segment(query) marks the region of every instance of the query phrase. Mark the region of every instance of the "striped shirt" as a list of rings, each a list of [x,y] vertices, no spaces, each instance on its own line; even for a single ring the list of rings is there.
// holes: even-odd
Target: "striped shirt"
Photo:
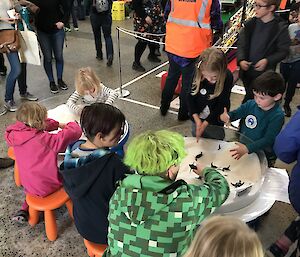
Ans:
[[[112,105],[114,101],[118,96],[117,92],[105,86],[101,83],[101,90],[99,91],[97,96],[92,99],[91,98],[91,97],[81,95],[76,91],[71,95],[67,101],[66,105],[73,111],[77,114],[80,115],[83,108],[83,106],[81,105],[76,104],[79,99],[80,99],[85,103],[89,105],[95,103],[104,103]]]

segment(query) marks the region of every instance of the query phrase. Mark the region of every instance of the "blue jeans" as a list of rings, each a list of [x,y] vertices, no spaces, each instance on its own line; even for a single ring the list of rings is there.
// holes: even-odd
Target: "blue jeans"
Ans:
[[[14,95],[15,86],[17,79],[18,81],[19,91],[21,95],[25,94],[27,92],[26,75],[26,63],[20,63],[18,52],[11,52],[6,54],[10,65],[11,69],[7,77],[6,84],[5,101],[13,100],[14,99],[13,95]]]
[[[166,81],[165,86],[162,92],[161,99],[161,105],[169,106],[172,100],[176,86],[180,77],[181,74],[182,76],[182,87],[181,92],[179,97],[180,99],[180,104],[179,113],[183,114],[184,115],[188,115],[187,101],[187,97],[188,93],[190,93],[192,83],[195,71],[195,65],[196,59],[193,61],[188,65],[184,67],[182,67],[175,62],[170,58],[169,59],[169,66],[168,75]]]
[[[112,57],[114,52],[113,48],[113,44],[111,34],[112,17],[110,12],[106,14],[96,13],[95,14],[92,10],[90,16],[90,20],[94,36],[96,52],[97,56],[102,56],[102,49],[101,32],[101,28],[103,33],[105,41],[106,49],[106,55],[107,59],[110,57]]]
[[[285,104],[289,105],[292,100],[292,99],[295,94],[296,87],[298,82],[300,82],[300,61],[295,61],[297,62],[289,63],[280,63],[280,71],[284,79],[287,86],[286,91],[285,100]]]
[[[44,60],[43,62],[45,71],[47,75],[50,82],[54,82],[54,79],[52,67],[52,52],[54,55],[55,61],[56,63],[57,79],[62,79],[64,65],[63,52],[64,41],[65,37],[65,33],[63,29],[61,29],[54,33],[46,33],[38,30],[37,33],[38,40],[43,54]]]

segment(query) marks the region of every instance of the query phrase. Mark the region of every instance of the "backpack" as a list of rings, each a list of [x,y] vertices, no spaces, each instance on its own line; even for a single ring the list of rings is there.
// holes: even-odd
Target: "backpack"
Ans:
[[[109,4],[108,0],[95,0],[95,7],[98,13],[104,12],[109,10]]]

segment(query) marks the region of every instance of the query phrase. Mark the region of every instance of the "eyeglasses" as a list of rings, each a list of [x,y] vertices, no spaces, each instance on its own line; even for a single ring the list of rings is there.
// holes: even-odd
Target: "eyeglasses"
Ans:
[[[261,5],[257,3],[255,3],[254,6],[255,8],[259,8],[259,9],[264,7],[268,7],[272,5]]]

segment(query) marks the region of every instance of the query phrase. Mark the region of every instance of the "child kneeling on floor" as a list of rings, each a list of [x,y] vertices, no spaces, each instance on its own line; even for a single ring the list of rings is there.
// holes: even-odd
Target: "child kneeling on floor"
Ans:
[[[134,138],[128,147],[125,157],[125,164],[129,165],[137,174],[127,176],[120,184],[110,201],[108,244],[107,250],[103,256],[181,256],[187,249],[200,223],[225,201],[229,193],[229,187],[225,178],[216,170],[212,168],[204,168],[198,163],[195,172],[204,177],[205,184],[197,185],[189,185],[183,180],[175,181],[179,170],[179,166],[186,154],[184,147],[184,139],[180,134],[170,131],[162,130],[155,132],[148,131]]]
[[[240,130],[241,134],[251,139],[253,142],[244,144],[238,142],[236,148],[229,150],[232,152],[232,156],[236,159],[240,159],[244,154],[256,152],[262,149],[265,153],[270,167],[275,164],[276,156],[273,150],[273,145],[276,137],[280,131],[284,123],[284,114],[278,102],[282,97],[285,90],[284,80],[280,74],[273,71],[267,71],[255,79],[253,85],[254,100],[249,100],[237,109],[228,113],[226,108],[224,108],[224,113],[220,115],[220,119],[225,123],[241,119]]]
[[[215,216],[205,220],[200,226],[191,245],[184,257],[264,257],[264,254],[261,243],[256,233],[247,226],[244,222],[237,218],[228,216]]]
[[[71,95],[67,101],[66,105],[74,112],[80,116],[82,110],[84,106],[76,104],[80,98],[82,99],[85,104],[100,103],[113,104],[114,100],[119,96],[115,91],[110,88],[106,87],[100,80],[90,66],[85,68],[81,68],[76,72],[75,79],[75,85],[76,91]]]
[[[64,163],[61,166],[61,171],[64,187],[73,202],[73,209],[74,221],[77,229],[81,236],[94,243],[107,244],[108,222],[108,203],[116,188],[116,182],[123,179],[129,170],[122,162],[116,154],[111,152],[109,148],[117,144],[123,132],[123,128],[125,121],[125,116],[120,110],[113,106],[102,103],[97,103],[84,107],[81,115],[81,127],[88,140],[80,140],[69,146],[66,151]]]
[[[36,196],[44,197],[58,190],[62,185],[62,180],[60,174],[58,173],[57,160],[58,153],[64,152],[69,144],[79,139],[82,133],[80,126],[75,122],[70,122],[67,124],[63,124],[51,119],[47,119],[47,109],[43,106],[34,102],[24,102],[18,109],[16,114],[17,122],[7,127],[5,134],[6,140],[9,146],[13,148],[15,156],[18,166],[20,179],[26,193]],[[25,200],[22,207],[12,219],[22,223],[28,220],[28,206]],[[63,129],[57,133],[48,133],[57,129],[59,128]]]

